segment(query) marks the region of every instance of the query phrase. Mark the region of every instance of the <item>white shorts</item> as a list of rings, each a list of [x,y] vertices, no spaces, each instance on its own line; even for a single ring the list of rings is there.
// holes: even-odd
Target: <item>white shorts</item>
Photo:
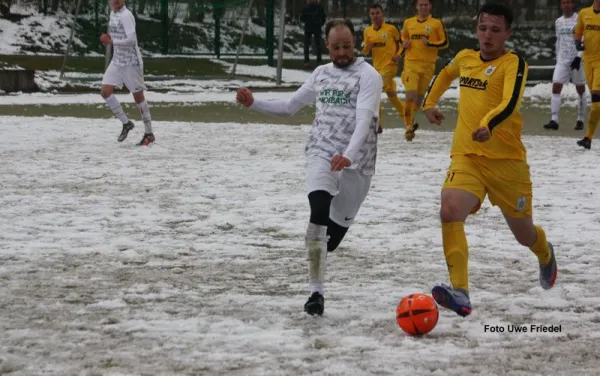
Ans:
[[[323,190],[334,196],[330,209],[330,219],[339,225],[344,227],[348,227],[352,224],[362,204],[368,193],[370,187],[372,176],[364,174],[358,170],[347,168],[339,172],[335,172],[331,171],[331,162],[324,158],[312,156],[307,159],[307,189],[309,194],[314,191]]]
[[[565,84],[571,82],[575,85],[579,86],[582,85],[586,85],[585,76],[582,62],[579,70],[572,70],[569,63],[558,63],[555,67],[552,82],[554,83]]]
[[[135,93],[146,90],[144,83],[143,70],[143,65],[133,66],[118,66],[110,63],[103,77],[102,85],[107,85],[116,86],[120,88],[124,85],[128,88],[131,93]]]

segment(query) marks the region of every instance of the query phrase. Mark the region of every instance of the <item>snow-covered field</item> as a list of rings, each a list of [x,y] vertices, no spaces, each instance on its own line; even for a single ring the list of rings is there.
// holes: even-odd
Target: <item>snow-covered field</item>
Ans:
[[[145,93],[149,102],[169,102],[192,103],[215,102],[235,102],[235,96],[231,91],[242,86],[267,88],[276,88],[275,82],[245,79],[229,80],[202,80],[162,77],[158,79],[148,76],[146,83],[150,90]],[[6,95],[0,95],[0,106],[8,105],[47,104],[57,105],[72,104],[105,104],[104,100],[96,93],[88,94],[64,94],[58,95],[52,91],[32,94],[14,93]],[[533,86],[527,87],[524,94],[524,106],[547,107],[551,96],[552,83],[539,83]],[[36,78],[36,83],[43,88],[54,87],[67,82],[58,80],[59,72],[53,71],[39,72]],[[310,76],[310,72],[293,70],[283,70],[282,81],[289,85],[300,85]],[[101,81],[101,75],[95,74],[71,73],[69,78],[89,87],[99,88]],[[561,106],[576,107],[578,102],[578,95],[573,84],[568,84],[563,88]],[[262,99],[290,98],[291,92],[269,91],[258,94]],[[456,80],[448,91],[443,95],[442,99],[455,101],[460,97]],[[266,67],[254,67],[253,75],[260,77],[261,71],[266,76],[274,73],[274,68]],[[131,94],[116,94],[120,101],[125,102],[131,101]],[[399,77],[396,77],[398,92],[403,97],[404,87]],[[252,66],[240,65],[241,70],[251,70]],[[387,101],[387,96],[382,93],[382,99]],[[154,92],[157,88],[167,92]],[[587,97],[589,103],[590,97],[588,90]]]
[[[560,271],[556,288],[545,292],[538,286],[536,257],[512,238],[497,208],[485,202],[481,211],[467,221],[474,314],[467,320],[442,310],[437,328],[421,339],[404,335],[395,323],[395,307],[401,297],[414,292],[428,293],[435,282],[447,280],[438,216],[439,191],[448,162],[451,133],[420,131],[413,144],[404,144],[400,130],[386,130],[380,141],[377,175],[363,208],[341,247],[328,257],[325,316],[308,318],[301,310],[307,296],[307,274],[303,238],[309,212],[304,185],[303,145],[309,128],[262,124],[156,123],[157,143],[148,148],[135,147],[143,129],[136,128],[124,144],[117,144],[118,122],[94,119],[0,117],[0,294],[0,373],[69,375],[180,374],[227,375],[596,375],[600,364],[599,236],[600,212],[598,149],[579,151],[571,138],[525,136],[534,184],[535,221],[544,227],[555,246]],[[561,333],[508,333],[508,325],[561,325]],[[505,333],[486,332],[486,325],[500,325]]]
[[[212,92],[235,88],[242,86],[266,88],[273,88],[277,87],[275,80],[277,75],[276,68],[265,65],[257,66],[238,64],[236,68],[236,76],[247,76],[243,79],[239,78],[204,79],[198,78],[167,76],[145,75],[145,83],[150,91],[155,90],[179,92]],[[52,92],[57,89],[68,85],[93,89],[98,89],[102,84],[103,73],[66,72],[61,80],[60,71],[35,71],[35,82],[43,92]],[[282,87],[296,86],[304,82],[310,75],[309,71],[286,69],[282,71]],[[213,61],[222,65],[229,75],[232,71],[233,64],[220,60],[214,59]]]

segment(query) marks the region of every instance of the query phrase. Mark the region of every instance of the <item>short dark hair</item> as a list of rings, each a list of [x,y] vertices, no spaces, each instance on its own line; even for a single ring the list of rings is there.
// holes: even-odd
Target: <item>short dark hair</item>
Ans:
[[[338,27],[347,27],[351,32],[353,36],[355,32],[354,26],[351,20],[342,18],[336,18],[327,22],[325,29],[325,39],[328,39],[329,34],[331,29]]]
[[[383,8],[380,4],[376,3],[374,3],[369,7],[369,11],[371,9],[378,9],[383,12]]]
[[[505,20],[507,27],[510,28],[512,24],[514,18],[512,10],[507,6],[501,3],[493,2],[482,5],[477,16],[478,21],[481,16],[484,13],[497,16],[503,16]]]

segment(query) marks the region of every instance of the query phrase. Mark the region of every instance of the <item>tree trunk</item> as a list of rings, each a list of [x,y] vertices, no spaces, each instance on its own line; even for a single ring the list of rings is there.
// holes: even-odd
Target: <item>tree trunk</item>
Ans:
[[[535,20],[535,1],[531,0],[533,1],[526,2],[526,20],[530,21],[531,20]]]
[[[203,2],[202,2],[198,0],[188,0],[188,18],[187,16],[188,21],[193,22],[202,22],[204,18],[204,6]]]
[[[146,0],[140,0],[138,4],[138,14],[145,14]]]
[[[1,14],[5,17],[9,16],[10,14],[11,0],[3,0],[5,1],[0,1],[0,14]]]

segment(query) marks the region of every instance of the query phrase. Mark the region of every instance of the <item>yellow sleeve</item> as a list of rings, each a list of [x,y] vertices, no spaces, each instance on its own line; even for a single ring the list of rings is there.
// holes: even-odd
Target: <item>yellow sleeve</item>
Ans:
[[[401,56],[403,51],[402,41],[401,38],[400,33],[397,27],[394,26],[394,39],[396,43],[397,49],[396,54],[397,56]]]
[[[401,33],[401,42],[405,42],[409,40],[410,36],[408,32],[407,25],[407,24],[409,21],[408,19],[404,21]]]
[[[460,67],[458,61],[460,57],[460,51],[438,74],[433,80],[428,90],[428,92],[425,98],[423,109],[426,110],[435,107],[440,98],[449,87],[454,80],[460,76]]]
[[[439,19],[439,23],[436,28],[436,33],[438,41],[433,43],[428,43],[428,46],[440,49],[443,49],[448,48],[449,43],[448,42],[447,33],[444,25],[442,21],[440,20]]]
[[[504,82],[502,100],[500,104],[485,115],[482,120],[480,125],[489,128],[490,132],[497,126],[510,117],[513,113],[519,109],[525,88],[525,84],[528,71],[528,66],[524,59],[517,55],[519,59],[513,59],[509,66],[507,66],[504,72]]]
[[[576,24],[573,30],[574,38],[575,39],[581,39],[583,35],[584,29],[584,23],[582,14],[584,11],[582,10],[578,15],[577,23]]]
[[[361,52],[363,56],[367,56],[370,52],[367,47],[368,33],[368,28],[365,28],[364,32],[363,33],[363,40]]]

